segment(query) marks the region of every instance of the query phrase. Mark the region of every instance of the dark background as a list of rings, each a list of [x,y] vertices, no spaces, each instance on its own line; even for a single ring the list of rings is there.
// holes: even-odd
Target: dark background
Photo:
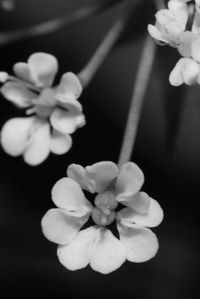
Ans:
[[[165,212],[165,219],[159,227],[154,229],[159,239],[160,249],[156,257],[150,261],[143,264],[125,263],[119,270],[104,276],[88,268],[74,272],[67,271],[58,261],[56,255],[56,245],[44,238],[41,232],[40,222],[42,217],[48,209],[53,207],[50,194],[53,184],[65,175],[67,166],[71,163],[77,163],[86,166],[102,160],[110,160],[117,162],[139,57],[144,40],[146,27],[149,22],[154,23],[154,10],[150,0],[139,6],[124,37],[106,61],[80,99],[87,119],[87,125],[73,135],[74,146],[66,155],[60,156],[52,155],[41,166],[31,167],[25,164],[21,158],[12,158],[0,150],[0,278],[1,298],[8,298],[19,295],[25,297],[51,295],[57,298],[95,297],[108,298],[114,297],[124,298],[175,299],[198,298],[199,248],[200,152],[200,86],[174,88],[168,84],[168,76],[179,57],[174,49],[166,47],[158,47],[152,74],[146,94],[146,98],[132,159],[143,169],[146,179],[143,190],[159,201]],[[81,25],[46,36],[13,43],[0,48],[0,70],[11,72],[14,62],[25,61],[31,53],[39,51],[49,52],[57,57],[60,64],[59,75],[67,71],[80,72],[119,13],[118,9],[114,9],[84,22]],[[67,14],[84,5],[100,1],[88,0],[59,0],[55,1],[49,0],[17,0],[15,12],[0,11],[0,31],[5,31],[24,27]],[[23,114],[0,96],[0,125],[10,118]]]

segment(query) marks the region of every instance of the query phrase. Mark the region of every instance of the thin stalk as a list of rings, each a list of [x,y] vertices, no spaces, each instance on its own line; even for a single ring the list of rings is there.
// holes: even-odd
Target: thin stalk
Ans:
[[[37,37],[52,33],[65,28],[69,28],[75,25],[78,25],[89,18],[93,17],[102,12],[106,9],[108,9],[123,1],[121,0],[108,0],[106,1],[102,1],[86,7],[79,9],[72,13],[62,17],[45,22],[26,28],[5,32],[0,32],[0,46],[4,46],[10,43],[29,38]]]
[[[135,143],[137,132],[139,122],[144,101],[146,91],[155,55],[156,45],[152,38],[148,36],[145,41],[138,68],[138,70],[133,90],[130,109],[129,112],[126,126],[123,140],[120,154],[118,164],[120,168],[124,163],[129,161],[131,158],[133,148]]]
[[[78,75],[79,78],[84,88],[88,85],[108,55],[120,36],[126,24],[127,19],[128,15],[127,12],[127,8],[125,13],[124,11],[118,20],[117,18],[117,20],[111,28],[91,58],[85,67]],[[130,10],[130,7],[126,4],[125,8],[129,7]]]

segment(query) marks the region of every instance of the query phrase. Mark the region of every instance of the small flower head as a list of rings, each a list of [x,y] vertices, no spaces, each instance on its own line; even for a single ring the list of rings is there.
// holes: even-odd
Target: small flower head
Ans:
[[[200,11],[199,9],[200,1],[196,0],[195,4],[189,3],[193,1],[187,0],[170,0],[168,3],[168,9],[163,9],[159,11],[156,15],[156,22],[155,26],[149,25],[148,28],[150,34],[154,39],[163,43],[168,44],[176,48],[180,54],[180,55],[184,57],[180,59],[175,67],[172,71],[169,78],[170,83],[175,86],[178,86],[184,83],[188,85],[196,83],[200,83],[200,37]],[[187,30],[186,26],[189,19],[193,20],[192,21],[190,30]]]
[[[81,104],[76,100],[82,94],[82,86],[77,76],[70,72],[63,74],[58,86],[52,87],[53,82],[58,69],[58,63],[55,57],[46,53],[35,53],[30,56],[27,63],[21,62],[15,64],[13,69],[16,77],[10,76],[0,73],[4,83],[0,91],[6,99],[10,101],[18,107],[26,110],[27,117],[14,118],[5,123],[2,129],[1,136],[1,143],[4,150],[9,154],[13,156],[23,155],[25,161],[31,165],[36,165],[42,162],[46,159],[50,152],[57,154],[64,154],[69,150],[72,144],[71,134],[78,128],[83,126],[85,122]]]
[[[157,201],[151,198],[145,192],[140,192],[144,179],[143,173],[137,165],[131,162],[126,163],[119,169],[117,165],[112,162],[107,161],[94,164],[85,168],[79,165],[71,164],[67,170],[68,177],[60,179],[54,186],[52,190],[52,197],[53,201],[57,207],[48,211],[44,216],[42,220],[42,229],[45,236],[51,241],[59,244],[57,252],[59,260],[67,269],[72,270],[80,269],[85,267],[89,264],[95,270],[104,274],[110,273],[120,267],[126,259],[132,262],[144,262],[154,257],[158,249],[158,242],[156,236],[149,228],[159,225],[163,218],[163,212]],[[106,227],[115,221],[119,234],[119,239]],[[82,226],[87,222],[90,216],[91,216],[95,225],[81,230]],[[92,203],[88,201],[82,189],[95,195]],[[125,206],[120,209],[120,205]]]
[[[174,47],[178,46],[177,45],[178,39],[181,34],[185,31],[186,25],[188,18],[188,8],[186,4],[182,2],[172,0],[168,2],[168,9],[163,9],[159,10],[156,14],[156,21],[155,26],[151,25],[148,25],[148,30],[151,36],[157,41],[162,44],[168,44]]]

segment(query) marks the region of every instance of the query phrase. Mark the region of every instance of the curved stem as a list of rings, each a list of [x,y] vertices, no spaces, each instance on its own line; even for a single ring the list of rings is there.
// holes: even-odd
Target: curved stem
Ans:
[[[119,159],[118,164],[120,168],[125,162],[128,162],[131,158],[132,151],[135,143],[138,126],[141,114],[145,94],[150,76],[155,54],[156,45],[152,38],[148,36],[145,41],[144,47],[141,56],[139,64],[138,71],[134,87],[132,96],[130,109],[128,117],[123,140]]]
[[[26,28],[5,32],[0,32],[0,46],[4,46],[10,43],[29,38],[37,37],[41,36],[55,32],[64,28],[68,28],[75,25],[79,24],[84,21],[91,17],[95,16],[99,13],[120,3],[123,0],[106,0],[108,1],[103,1],[99,3],[96,3],[87,7],[84,7],[74,12],[69,15],[45,22]]]

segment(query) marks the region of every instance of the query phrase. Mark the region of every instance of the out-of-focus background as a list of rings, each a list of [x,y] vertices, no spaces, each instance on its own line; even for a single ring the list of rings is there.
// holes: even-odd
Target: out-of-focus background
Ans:
[[[149,0],[145,4],[141,3],[134,14],[127,33],[103,65],[80,99],[87,119],[87,125],[73,135],[73,146],[68,154],[61,156],[52,155],[42,165],[35,167],[27,166],[21,158],[11,158],[0,149],[0,278],[2,299],[14,296],[46,296],[51,295],[57,298],[96,297],[109,298],[114,297],[150,299],[175,299],[198,298],[198,281],[200,261],[199,226],[200,174],[200,86],[174,88],[168,84],[168,75],[180,57],[173,48],[158,47],[146,97],[136,143],[132,158],[144,171],[146,181],[142,189],[159,201],[165,212],[165,218],[162,224],[153,230],[159,238],[160,249],[156,257],[150,261],[142,264],[126,263],[117,271],[105,276],[95,272],[88,268],[74,272],[67,271],[58,261],[56,255],[56,246],[43,237],[40,226],[41,218],[49,208],[53,207],[50,194],[53,184],[66,174],[66,168],[71,163],[77,163],[86,166],[102,160],[110,160],[117,162],[139,58],[144,40],[147,23],[154,22],[155,9]],[[25,61],[31,53],[41,51],[50,53],[56,56],[60,64],[58,76],[67,71],[80,72],[120,12],[118,8],[112,9],[69,29],[65,29],[50,35],[16,42],[0,48],[0,69],[11,73],[14,62]],[[70,13],[79,8],[101,0],[53,0],[17,0],[15,10],[8,12],[0,8],[0,32],[21,28]],[[7,119],[24,114],[0,95],[0,125],[2,126]]]

